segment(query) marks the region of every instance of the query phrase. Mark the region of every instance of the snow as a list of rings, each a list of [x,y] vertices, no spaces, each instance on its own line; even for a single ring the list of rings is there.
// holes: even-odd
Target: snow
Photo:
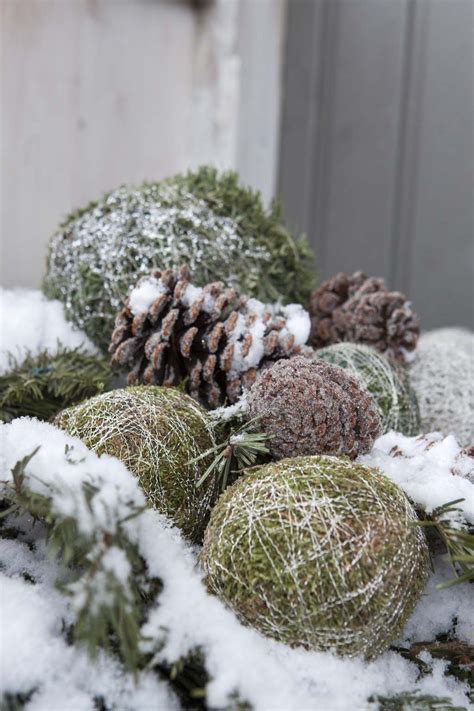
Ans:
[[[420,678],[416,665],[389,651],[370,664],[360,659],[341,659],[332,654],[291,649],[241,625],[231,611],[205,590],[197,562],[197,553],[159,513],[147,508],[124,524],[128,538],[138,545],[151,575],[163,579],[163,590],[152,604],[143,628],[144,646],[156,659],[173,663],[190,650],[201,647],[211,679],[206,690],[209,707],[225,707],[231,694],[236,693],[257,711],[341,710],[348,708],[367,709],[370,695],[388,695],[409,691],[450,697],[454,704],[467,708],[464,684],[444,675],[446,663],[433,660],[431,672]],[[44,711],[94,708],[94,695],[103,696],[107,707],[119,709],[178,708],[177,699],[150,670],[139,674],[137,686],[116,660],[103,653],[92,663],[81,648],[67,644],[63,631],[63,620],[71,621],[75,614],[74,601],[55,590],[53,581],[66,575],[46,556],[42,526],[30,527],[28,521],[19,522],[23,533],[18,540],[0,541],[2,638],[1,691],[24,692],[37,688],[26,708]],[[81,529],[96,535],[98,541],[105,530],[114,530],[132,506],[143,505],[144,499],[135,479],[119,461],[107,456],[98,457],[79,442],[48,424],[25,418],[1,426],[2,454],[0,461],[0,481],[10,479],[13,464],[38,446],[42,446],[26,467],[28,484],[39,493],[48,485],[55,487],[54,506],[59,513],[73,512],[79,517]],[[401,478],[402,462],[408,471],[405,486],[412,486],[418,498],[435,505],[426,489],[432,488],[425,471],[434,467],[433,448],[440,445],[440,461],[434,474],[437,489],[446,483],[444,501],[451,499],[450,478],[469,483],[468,479],[449,473],[449,467],[463,459],[453,442],[438,441],[430,448],[422,447],[417,439],[391,435],[377,441],[373,456],[388,469],[394,460],[393,476]],[[449,568],[438,568],[401,638],[420,639],[434,633],[450,631],[457,616],[457,631],[464,640],[472,633],[467,583],[440,593],[434,585],[450,573]],[[130,570],[119,549],[110,548],[107,565],[124,581]],[[83,503],[79,492],[85,480],[99,488],[90,512]],[[406,457],[393,457],[388,453],[395,445],[407,453]],[[22,578],[25,571],[35,578],[35,585]]]
[[[443,437],[436,432],[426,436],[408,437],[394,432],[390,432],[377,439],[370,454],[360,456],[359,461],[365,464],[378,467],[401,488],[414,503],[419,505],[429,514],[435,509],[451,501],[464,499],[456,505],[467,522],[474,523],[474,485],[471,480],[474,468],[474,458],[468,456],[452,435]],[[459,516],[450,513],[453,525],[460,525]]]
[[[166,289],[160,280],[153,277],[149,277],[140,281],[140,282],[135,288],[131,290],[129,297],[128,305],[132,313],[135,315],[145,312],[147,312],[157,298],[167,291]]]
[[[59,301],[49,300],[38,290],[15,289],[11,290],[0,288],[0,374],[7,372],[10,367],[10,354],[15,358],[21,361],[29,351],[33,356],[46,349],[53,353],[57,352],[59,345],[71,349],[81,346],[89,353],[94,354],[98,351],[85,334],[65,319],[63,306]]]
[[[294,346],[301,346],[306,344],[309,338],[311,325],[309,313],[299,304],[291,304],[282,308],[282,312],[287,319],[286,328],[288,333],[292,334],[295,339]]]

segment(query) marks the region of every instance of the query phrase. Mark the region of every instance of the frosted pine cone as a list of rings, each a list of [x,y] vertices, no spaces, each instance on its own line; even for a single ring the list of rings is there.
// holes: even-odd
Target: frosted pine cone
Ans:
[[[255,380],[258,368],[265,362],[286,358],[296,353],[306,353],[310,357],[313,349],[304,346],[309,336],[310,322],[308,313],[299,305],[280,307],[268,305],[244,296],[238,298],[235,291],[218,282],[199,288],[192,286],[187,266],[177,270],[156,271],[151,276],[140,280],[117,317],[109,349],[113,365],[130,368],[128,383],[175,385],[186,380],[188,392],[203,403],[214,407],[227,401],[234,402],[240,397],[243,389],[252,385]]]
[[[414,351],[419,335],[419,321],[410,304],[402,293],[388,291],[385,282],[382,278],[368,277],[360,271],[350,275],[341,272],[324,282],[312,293],[309,309],[311,317],[311,342],[317,349],[334,343],[346,341],[370,345],[400,361],[404,361],[406,351]]]
[[[374,441],[382,432],[381,421],[378,409],[372,396],[361,388],[355,378],[349,375],[341,368],[322,361],[311,361],[303,357],[294,357],[288,360],[279,362],[263,372],[249,392],[249,414],[251,418],[259,417],[258,428],[270,435],[269,446],[271,454],[278,459],[306,455],[326,454],[337,455],[345,454],[353,459],[370,450]]]

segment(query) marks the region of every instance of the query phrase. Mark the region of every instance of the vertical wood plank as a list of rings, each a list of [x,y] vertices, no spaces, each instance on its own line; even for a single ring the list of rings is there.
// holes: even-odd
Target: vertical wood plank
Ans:
[[[474,4],[469,0],[452,0],[448,2],[431,2],[427,44],[426,70],[422,98],[417,185],[417,196],[411,236],[412,246],[412,277],[410,290],[414,301],[422,316],[424,327],[454,324],[473,326],[474,217],[473,210],[474,158],[474,98],[473,77],[474,55]]]
[[[391,229],[398,144],[398,124],[402,82],[407,2],[381,3],[377,0],[338,0],[337,37],[331,44],[334,57],[328,64],[333,67],[332,90],[328,98],[330,105],[319,110],[329,114],[326,123],[328,129],[319,145],[330,144],[316,190],[322,192],[323,199],[315,202],[316,213],[313,218],[316,246],[320,250],[323,273],[330,274],[340,270],[349,271],[361,269],[370,273],[390,276]]]
[[[312,242],[314,238],[309,229],[312,202],[314,198],[313,171],[312,159],[315,149],[319,118],[319,105],[318,96],[321,76],[322,42],[325,8],[325,0],[298,0],[298,2],[289,2],[286,48],[286,63],[284,81],[284,98],[280,147],[279,194],[283,199],[286,219],[294,229],[306,231]]]

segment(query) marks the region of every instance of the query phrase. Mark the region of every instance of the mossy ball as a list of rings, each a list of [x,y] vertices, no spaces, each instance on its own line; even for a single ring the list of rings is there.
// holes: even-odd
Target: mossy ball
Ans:
[[[84,330],[95,343],[106,349],[113,329],[115,315],[140,276],[149,274],[154,269],[175,268],[186,262],[198,287],[210,282],[222,281],[236,288],[239,293],[257,297],[264,301],[305,302],[313,285],[314,273],[310,251],[302,237],[296,241],[283,225],[278,208],[265,209],[258,193],[239,185],[237,174],[230,172],[219,174],[213,168],[203,167],[196,171],[136,187],[121,187],[69,216],[51,239],[43,288],[46,294],[63,302],[67,317]]]
[[[209,476],[200,488],[197,483],[209,464],[206,458],[198,462],[190,463],[215,444],[207,412],[187,395],[175,389],[150,386],[135,386],[105,393],[63,411],[56,417],[55,424],[70,434],[79,438],[91,449],[100,455],[105,453],[121,460],[138,479],[148,499],[154,508],[171,518],[187,537],[193,541],[200,540],[209,515],[210,508],[217,495],[217,482]]]
[[[208,588],[228,605],[243,623],[250,625],[266,635],[293,647],[300,646],[314,650],[331,650],[346,656],[362,655],[369,659],[383,652],[398,635],[422,592],[428,574],[428,553],[424,532],[416,524],[416,514],[404,493],[378,470],[337,457],[315,456],[282,460],[250,471],[223,493],[212,512],[200,558]]]
[[[315,351],[314,357],[325,361],[342,368],[357,379],[361,387],[372,395],[380,413],[384,433],[393,430],[411,436],[418,434],[420,430],[419,410],[415,393],[410,387],[408,377],[402,377],[401,366],[397,369],[391,364],[387,358],[368,346],[348,342],[335,344]]]
[[[438,338],[430,334],[421,337],[413,360],[410,364],[410,378],[419,403],[422,433],[438,431],[446,435],[453,434],[462,446],[470,446],[474,440],[474,388],[473,384],[474,368],[473,352],[468,343],[461,347],[454,339]]]

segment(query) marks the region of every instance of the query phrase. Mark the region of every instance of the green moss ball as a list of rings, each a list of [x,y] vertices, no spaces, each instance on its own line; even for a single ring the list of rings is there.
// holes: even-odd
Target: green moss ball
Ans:
[[[417,516],[404,493],[386,477],[374,469],[336,457],[314,456],[283,460],[260,467],[243,476],[222,495],[213,510],[205,536],[201,559],[209,590],[219,596],[236,614],[240,620],[266,635],[289,645],[318,650],[332,650],[342,655],[372,658],[382,652],[399,633],[418,599],[427,579],[428,555],[424,532],[414,524]]]
[[[312,258],[305,241],[295,241],[282,224],[278,209],[264,209],[259,194],[241,186],[235,173],[218,174],[213,168],[204,168],[157,183],[146,183],[138,187],[121,187],[68,217],[51,240],[43,289],[47,295],[64,303],[67,317],[81,327],[95,343],[106,349],[113,329],[114,317],[140,276],[147,275],[155,268],[176,268],[187,262],[197,287],[215,281],[222,281],[236,288],[240,293],[255,296],[266,302],[281,299],[288,302],[304,302],[309,295],[313,282]]]
[[[332,364],[341,367],[352,375],[356,377],[361,387],[372,395],[379,410],[384,433],[393,430],[409,436],[420,434],[420,418],[416,395],[410,386],[407,373],[402,373],[402,365],[397,369],[391,364],[387,358],[368,346],[346,342],[335,344],[315,351],[314,356]]]
[[[149,386],[136,386],[104,393],[74,407],[65,410],[56,417],[55,424],[73,436],[79,437],[89,448],[100,454],[106,453],[119,459],[136,475],[149,501],[157,510],[171,518],[187,537],[194,541],[200,540],[208,518],[210,508],[217,494],[217,483],[209,476],[200,488],[196,485],[209,463],[206,459],[194,463],[189,463],[215,444],[206,411],[188,396],[175,389]]]

